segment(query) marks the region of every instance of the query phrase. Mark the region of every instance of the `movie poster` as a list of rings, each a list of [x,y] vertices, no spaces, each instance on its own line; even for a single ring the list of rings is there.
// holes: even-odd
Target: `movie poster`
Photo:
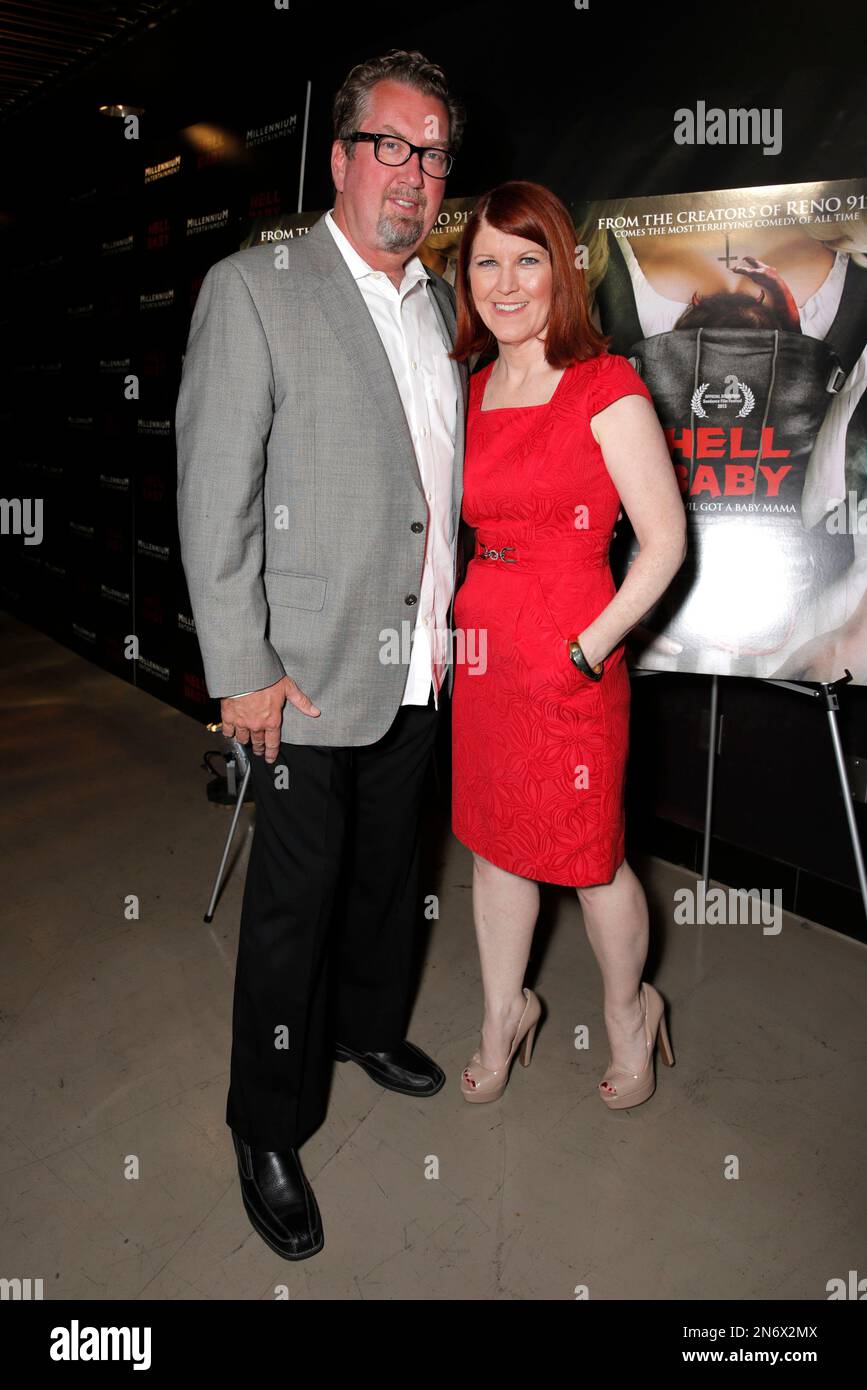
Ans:
[[[668,444],[688,515],[689,553],[683,569],[638,632],[636,665],[644,668],[831,682],[849,670],[858,684],[867,680],[867,182],[851,180],[593,202],[576,210],[576,241],[585,262],[599,325],[613,338],[609,349],[629,358],[650,389]],[[621,576],[637,553],[628,529]]]

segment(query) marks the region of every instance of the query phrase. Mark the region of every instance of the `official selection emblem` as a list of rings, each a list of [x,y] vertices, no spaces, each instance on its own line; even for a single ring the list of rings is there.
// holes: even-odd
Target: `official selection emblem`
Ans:
[[[734,375],[727,375],[722,393],[709,391],[710,383],[702,383],[691,395],[691,409],[693,414],[701,418],[708,418],[707,407],[713,407],[721,411],[728,411],[736,408],[736,418],[742,418],[750,414],[755,405],[755,397],[749,386]]]

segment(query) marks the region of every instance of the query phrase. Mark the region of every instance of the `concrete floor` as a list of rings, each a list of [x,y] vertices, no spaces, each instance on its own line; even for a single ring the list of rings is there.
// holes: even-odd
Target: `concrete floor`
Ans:
[[[188,718],[103,672],[32,629],[4,616],[2,836],[5,851],[0,1070],[0,1276],[43,1278],[45,1299],[273,1299],[281,1285],[295,1299],[572,1300],[583,1285],[592,1299],[825,1299],[827,1280],[865,1269],[865,947],[790,916],[777,937],[753,927],[674,926],[672,893],[694,877],[660,861],[636,864],[650,895],[655,929],[648,974],[667,997],[676,1068],[659,1067],[657,1094],[634,1112],[609,1113],[594,1092],[607,1060],[599,978],[572,892],[546,888],[529,978],[548,1008],[530,1069],[516,1068],[501,1102],[472,1108],[458,1094],[459,1075],[477,1042],[482,1009],[471,913],[471,856],[447,833],[431,836],[423,891],[439,895],[439,918],[431,927],[410,1036],[444,1066],[448,1085],[428,1102],[384,1092],[354,1065],[336,1066],[327,1122],[301,1151],[324,1217],[325,1249],[297,1265],[282,1261],[252,1232],[242,1208],[230,1135],[224,1119],[237,927],[253,810],[245,807],[232,876],[210,927],[201,921],[229,814],[206,803],[202,753],[220,742]],[[574,1029],[589,1023],[592,1049],[576,1051]],[[140,921],[124,918],[127,894],[140,897]],[[740,1165],[737,1180],[724,1176],[733,1155]]]

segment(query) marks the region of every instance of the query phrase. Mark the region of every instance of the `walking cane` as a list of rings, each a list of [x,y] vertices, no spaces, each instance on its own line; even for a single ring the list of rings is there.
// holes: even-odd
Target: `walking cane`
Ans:
[[[243,774],[236,803],[220,863],[217,872],[208,908],[203,919],[206,924],[211,922],[225,869],[251,773],[251,765],[245,747],[234,737],[227,739],[234,753],[234,760],[227,759],[227,784],[231,795],[236,770],[240,770]],[[222,722],[206,725],[209,732],[221,732]]]

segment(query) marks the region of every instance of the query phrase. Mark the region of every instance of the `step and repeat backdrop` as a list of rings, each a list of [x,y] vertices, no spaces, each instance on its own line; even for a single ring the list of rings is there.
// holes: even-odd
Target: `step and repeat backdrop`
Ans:
[[[190,318],[203,277],[214,262],[238,249],[258,219],[277,217],[298,205],[307,83],[300,83],[269,118],[252,126],[237,117],[189,127],[158,144],[136,140],[134,126],[112,119],[100,175],[72,189],[52,226],[29,227],[7,262],[4,359],[6,370],[4,493],[7,498],[28,499],[20,519],[20,543],[4,546],[3,606],[118,676],[203,721],[219,708],[207,695],[180,556],[177,531],[174,414]]]

